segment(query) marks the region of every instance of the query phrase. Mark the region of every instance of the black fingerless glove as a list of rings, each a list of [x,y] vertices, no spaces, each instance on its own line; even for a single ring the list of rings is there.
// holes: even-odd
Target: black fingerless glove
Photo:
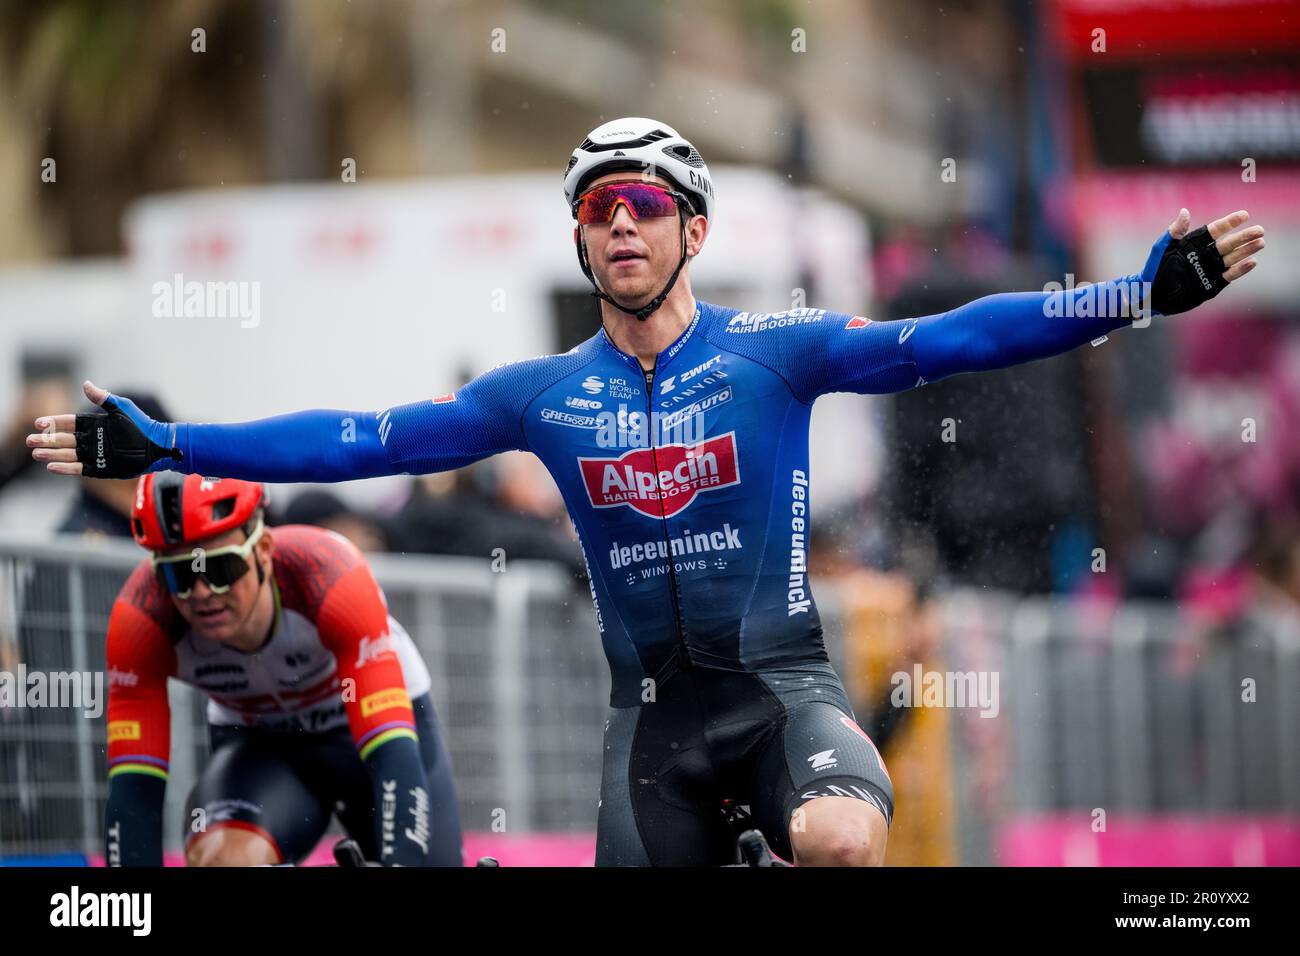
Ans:
[[[1158,313],[1170,315],[1186,312],[1215,297],[1229,283],[1221,276],[1227,268],[1206,226],[1202,226],[1180,240],[1171,240],[1165,249],[1153,282],[1151,307]]]
[[[164,447],[154,442],[137,424],[122,406],[127,405],[155,431],[165,429],[165,423],[151,422],[130,401],[111,395],[104,403],[103,410],[76,414],[74,429],[78,462],[82,463],[84,476],[105,479],[130,479],[148,470],[162,459],[183,460],[179,449]]]

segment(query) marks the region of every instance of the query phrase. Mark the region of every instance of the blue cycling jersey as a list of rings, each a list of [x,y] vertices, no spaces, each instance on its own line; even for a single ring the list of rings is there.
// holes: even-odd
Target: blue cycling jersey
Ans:
[[[1076,308],[1086,290],[992,295],[939,315],[887,323],[816,309],[752,314],[699,301],[692,321],[647,372],[601,331],[569,352],[502,365],[451,394],[377,412],[318,410],[236,425],[176,425],[175,440],[184,461],[159,464],[213,475],[272,481],[333,481],[378,475],[449,470],[506,450],[530,450],[542,460],[557,483],[582,542],[603,642],[612,671],[614,706],[638,704],[648,678],[661,681],[683,665],[747,670],[825,657],[821,627],[806,572],[810,522],[808,432],[813,401],[827,392],[883,393],[904,390],[957,372],[999,367],[1056,354],[1128,323],[1127,299],[1139,276],[1115,281],[1108,308]],[[130,414],[170,446],[162,428],[130,407]]]

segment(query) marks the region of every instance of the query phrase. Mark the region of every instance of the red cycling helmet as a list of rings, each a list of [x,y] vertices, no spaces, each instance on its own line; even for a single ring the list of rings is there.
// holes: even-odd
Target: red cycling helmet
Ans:
[[[175,472],[165,471],[142,475],[138,481],[131,517],[132,534],[138,544],[152,551],[162,551],[217,536],[244,525],[265,502],[265,492],[261,483],[232,479],[209,478],[196,474],[185,475]]]

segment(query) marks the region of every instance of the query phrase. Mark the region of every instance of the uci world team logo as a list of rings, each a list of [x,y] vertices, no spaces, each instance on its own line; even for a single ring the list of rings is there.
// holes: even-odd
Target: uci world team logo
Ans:
[[[672,444],[631,450],[617,458],[578,458],[586,493],[595,508],[614,508],[626,506],[649,517],[669,517],[685,509],[699,494],[738,484],[740,480],[734,431],[694,445]]]

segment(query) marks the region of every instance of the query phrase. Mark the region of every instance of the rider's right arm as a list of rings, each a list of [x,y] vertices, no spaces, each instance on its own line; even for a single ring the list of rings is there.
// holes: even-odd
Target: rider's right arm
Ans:
[[[150,594],[151,572],[147,565],[140,566],[128,581],[112,610],[108,631],[107,664],[109,678],[108,721],[108,754],[109,792],[105,815],[106,860],[109,866],[162,866],[162,817],[170,744],[170,721],[166,679],[176,671],[175,653],[156,615],[156,595]]]
[[[527,387],[520,388],[519,368],[524,362],[486,372],[451,395],[373,412],[314,410],[238,424],[176,424],[172,446],[181,451],[180,460],[162,459],[156,466],[192,473],[275,482],[329,482],[403,473],[418,474],[456,469],[493,454],[526,448],[521,413],[533,396]]]

